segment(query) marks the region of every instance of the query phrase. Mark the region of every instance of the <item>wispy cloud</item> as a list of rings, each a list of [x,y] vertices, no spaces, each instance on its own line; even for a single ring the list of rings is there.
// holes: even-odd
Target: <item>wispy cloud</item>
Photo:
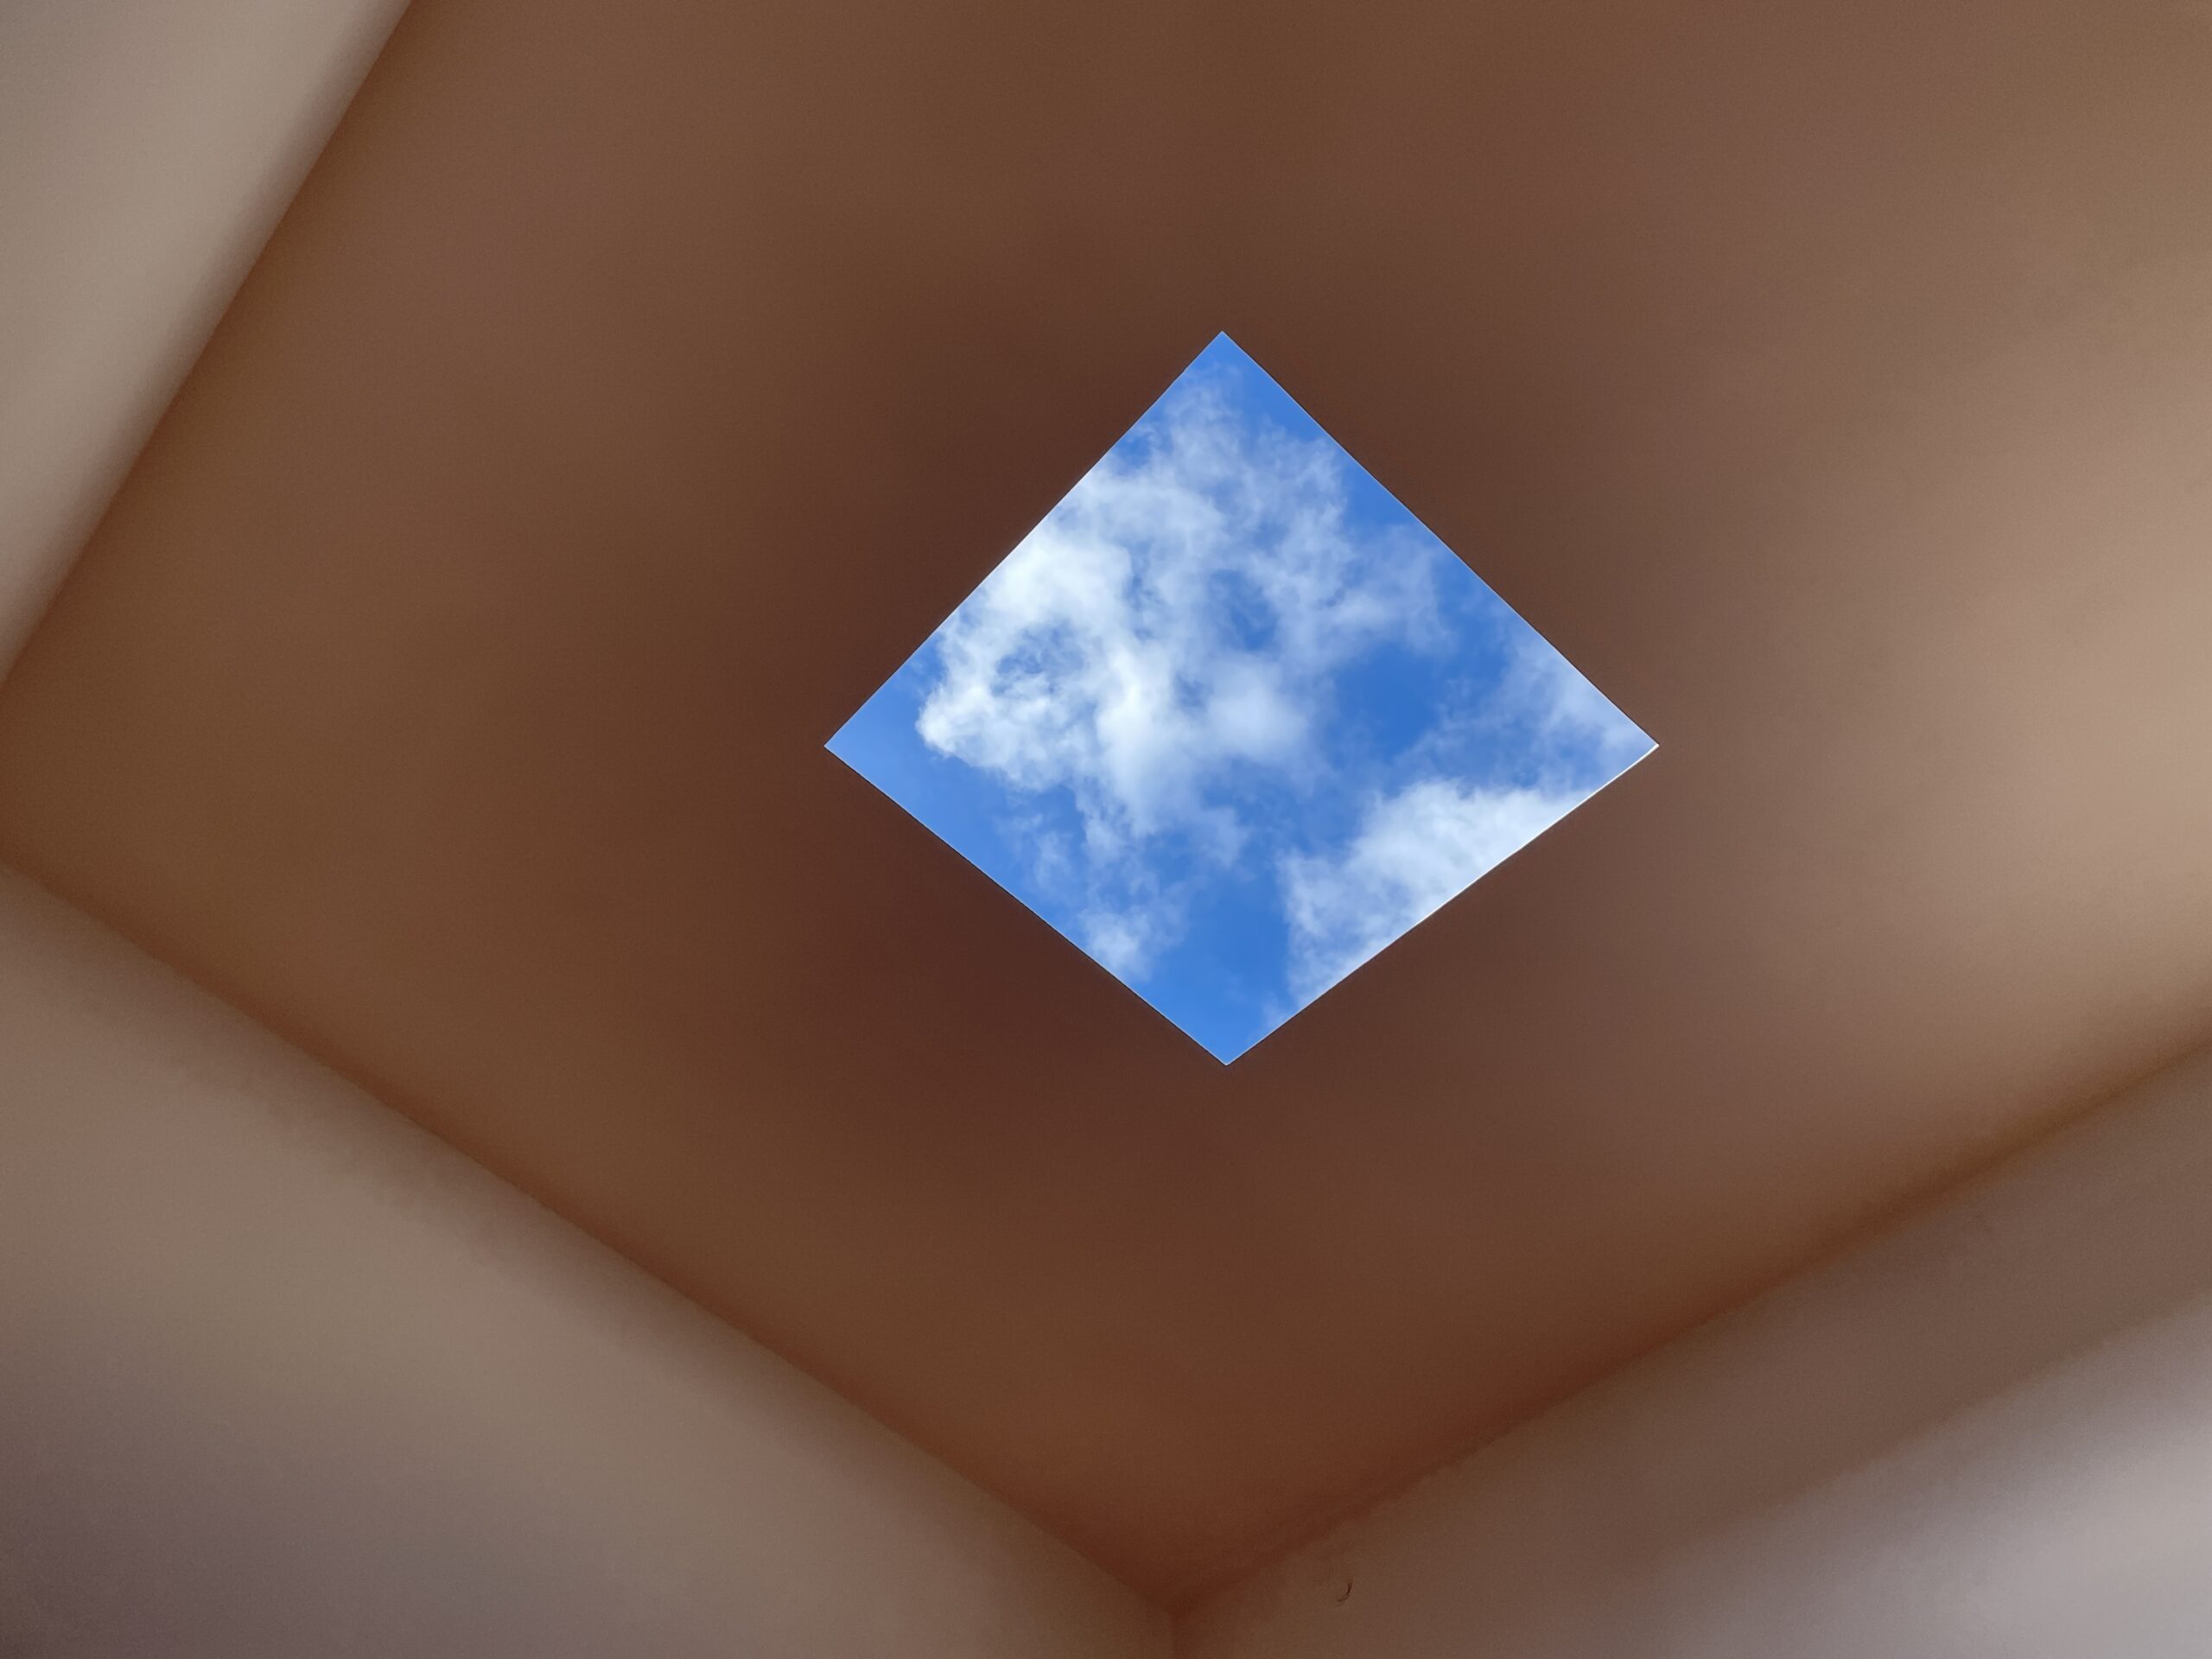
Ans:
[[[1290,989],[1300,1005],[1332,986],[1572,810],[1589,791],[1487,788],[1431,777],[1372,803],[1347,845],[1323,854],[1288,854],[1279,863],[1285,914],[1291,931]]]
[[[1410,533],[1354,534],[1348,524],[1345,463],[1331,444],[1245,421],[1216,388],[1202,381],[1172,394],[1138,445],[1109,454],[976,592],[932,641],[938,671],[916,721],[923,741],[1026,792],[1068,787],[1080,817],[1092,885],[1086,944],[1115,971],[1138,977],[1179,933],[1179,902],[1133,871],[1151,838],[1175,836],[1201,859],[1224,867],[1241,855],[1252,833],[1238,787],[1257,772],[1295,779],[1317,766],[1316,726],[1328,717],[1334,669],[1381,643],[1437,645],[1434,543]]]

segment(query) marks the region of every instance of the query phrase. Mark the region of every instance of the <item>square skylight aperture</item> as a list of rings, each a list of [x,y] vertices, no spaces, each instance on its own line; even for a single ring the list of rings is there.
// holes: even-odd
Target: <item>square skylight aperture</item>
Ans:
[[[1647,754],[1650,741],[1325,433],[1224,334],[1212,341],[1128,431],[829,742],[839,756],[1218,1058],[1233,1059]]]

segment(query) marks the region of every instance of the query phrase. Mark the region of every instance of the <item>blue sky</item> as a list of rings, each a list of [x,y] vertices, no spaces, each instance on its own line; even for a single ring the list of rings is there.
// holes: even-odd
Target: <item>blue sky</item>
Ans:
[[[829,747],[1220,1059],[1231,1060],[1649,752],[1650,741],[1344,451],[1226,335],[1221,335],[830,742]]]

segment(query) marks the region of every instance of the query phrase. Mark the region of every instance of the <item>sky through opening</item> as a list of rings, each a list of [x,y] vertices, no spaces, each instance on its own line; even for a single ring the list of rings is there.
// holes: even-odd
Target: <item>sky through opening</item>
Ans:
[[[1133,427],[829,742],[830,748],[1218,1058],[1233,1059],[1645,755],[1653,745],[1631,722],[1361,467],[1226,335],[1217,335]]]

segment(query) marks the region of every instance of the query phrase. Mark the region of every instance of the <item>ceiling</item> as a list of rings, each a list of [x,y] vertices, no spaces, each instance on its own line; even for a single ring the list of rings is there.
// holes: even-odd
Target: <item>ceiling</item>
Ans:
[[[1142,1590],[1173,1602],[1542,1405],[2212,1034],[2212,10],[2174,0],[1260,7],[417,0],[0,692],[0,851],[1010,1499]],[[1231,1068],[1219,1066],[821,749],[822,742],[1211,337],[1223,328],[1661,743],[1659,753]]]
[[[402,8],[399,0],[16,0],[0,9],[0,671],[12,660],[305,174]]]

